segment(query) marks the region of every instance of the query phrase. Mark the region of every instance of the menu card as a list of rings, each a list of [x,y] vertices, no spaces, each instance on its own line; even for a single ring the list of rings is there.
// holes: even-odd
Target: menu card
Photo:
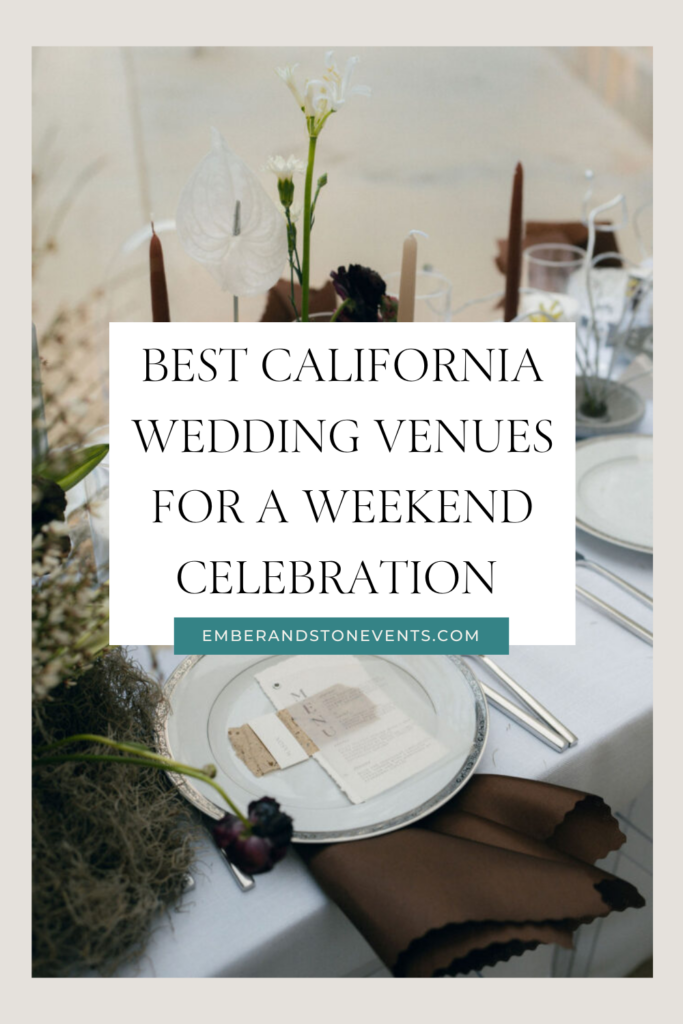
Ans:
[[[290,658],[256,673],[259,683],[276,708],[286,713],[317,749],[312,755],[336,782],[352,803],[361,803],[399,784],[440,760],[446,753],[444,746],[391,700],[383,687],[374,682],[363,664],[352,656],[326,657],[301,656]]]

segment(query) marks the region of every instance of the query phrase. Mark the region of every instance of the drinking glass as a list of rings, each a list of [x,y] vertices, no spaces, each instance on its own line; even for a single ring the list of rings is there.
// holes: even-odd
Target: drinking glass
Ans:
[[[436,271],[428,270],[419,270],[416,275],[415,310],[414,321],[419,322],[446,322],[450,320],[452,285],[448,279]],[[399,294],[400,282],[400,272],[393,272],[385,277],[388,295],[397,298]]]
[[[584,250],[576,246],[563,243],[542,243],[527,248],[523,254],[524,275],[527,288],[534,290],[562,294],[571,292],[571,278],[584,267],[586,255]]]

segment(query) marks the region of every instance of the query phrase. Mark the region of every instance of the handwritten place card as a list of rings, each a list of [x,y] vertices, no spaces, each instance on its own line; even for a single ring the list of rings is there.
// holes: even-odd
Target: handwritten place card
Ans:
[[[317,747],[293,720],[286,710],[259,716],[243,726],[228,728],[228,738],[236,754],[257,778],[274,771],[284,769],[304,761],[317,752]]]

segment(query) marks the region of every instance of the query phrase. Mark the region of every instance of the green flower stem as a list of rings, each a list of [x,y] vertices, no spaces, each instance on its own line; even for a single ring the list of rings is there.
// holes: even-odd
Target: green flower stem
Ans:
[[[340,305],[336,310],[330,320],[330,322],[334,322],[338,320],[339,317],[343,310],[351,304],[351,299],[347,297]]]
[[[296,229],[294,221],[292,221],[290,208],[286,208],[285,212],[288,229],[288,254],[291,270],[297,274],[298,283],[301,284],[301,269],[296,244]]]
[[[309,322],[310,255],[311,225],[311,212],[313,177],[317,136],[310,134],[308,160],[305,183],[303,218],[302,284],[301,322]]]
[[[295,301],[294,294],[294,265],[292,257],[290,253],[290,302],[292,306],[295,318],[298,319],[298,312]]]
[[[295,320],[299,320],[299,313],[295,302],[294,283],[294,274],[296,273],[299,284],[301,284],[302,277],[296,244],[296,228],[294,223],[291,218],[290,206],[285,207],[285,213],[287,225],[288,251],[288,257],[290,269],[290,300],[294,313]]]
[[[109,615],[108,612],[95,621],[92,627],[80,636],[74,645],[75,650],[87,649],[89,654],[93,655],[109,645],[109,636],[108,631]],[[94,651],[89,647],[92,642],[96,642],[96,647]],[[103,638],[102,632],[107,627]]]
[[[79,742],[87,742],[107,746],[120,751],[143,756],[164,762],[168,759],[141,745],[117,741],[105,736],[93,734],[75,734],[61,740],[35,748],[35,752],[40,754],[58,749],[64,746]]]
[[[311,228],[313,227],[315,220],[315,212],[318,198],[322,189],[327,182],[327,175],[324,175],[318,179],[316,190],[312,201],[311,212]]]
[[[75,742],[89,742],[108,746],[133,756],[119,757],[108,755],[64,754],[48,754],[40,757],[36,764],[72,762],[109,762],[129,764],[142,767],[152,767],[161,770],[172,771],[195,778],[206,783],[214,788],[230,808],[248,828],[248,819],[239,810],[220,785],[204,772],[132,744],[121,743],[102,736],[87,734],[78,734],[45,746],[36,748],[37,753],[49,752]]]

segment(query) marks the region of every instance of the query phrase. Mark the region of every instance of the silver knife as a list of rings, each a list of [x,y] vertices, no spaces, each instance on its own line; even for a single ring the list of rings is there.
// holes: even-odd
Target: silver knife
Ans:
[[[562,723],[535,698],[501,668],[486,655],[474,655],[495,675],[536,715],[553,731],[565,739],[568,745],[572,746],[578,742],[577,736]]]
[[[569,745],[565,738],[557,734],[549,727],[524,711],[488,685],[478,680],[488,702],[496,707],[503,713],[557,751],[561,753],[568,749]]]
[[[626,592],[637,598],[650,607],[653,607],[653,598],[649,595],[632,585],[622,578],[604,567],[598,563],[588,559],[576,550],[576,561],[584,567],[589,569],[609,580]]]
[[[602,611],[608,616],[648,644],[653,645],[653,633],[599,598],[577,584],[576,589],[577,593],[588,603]]]

